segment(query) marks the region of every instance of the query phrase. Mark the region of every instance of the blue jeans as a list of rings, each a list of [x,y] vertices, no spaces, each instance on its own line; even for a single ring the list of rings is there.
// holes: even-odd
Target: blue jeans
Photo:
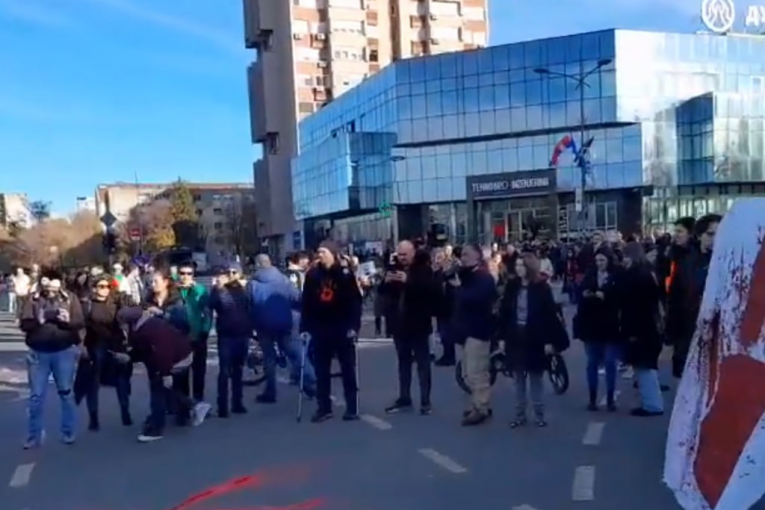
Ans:
[[[101,376],[104,370],[108,368],[115,371],[113,380],[121,413],[123,419],[129,416],[129,401],[131,390],[130,373],[129,365],[118,364],[107,351],[106,346],[98,346],[88,351],[94,366],[94,376],[91,385],[86,394],[86,402],[89,414],[92,419],[98,419],[99,403],[99,395],[101,384]],[[114,364],[108,367],[107,364]]]
[[[269,398],[276,398],[276,382],[277,360],[276,345],[289,360],[294,370],[295,366],[299,370],[302,358],[302,345],[300,340],[290,334],[283,336],[273,337],[261,335],[259,338],[264,357],[265,387],[263,395]],[[304,389],[309,392],[315,391],[316,378],[313,366],[306,356],[304,371]]]
[[[605,369],[605,373],[607,398],[612,399],[615,391],[617,370],[618,364],[621,357],[621,350],[619,346],[612,343],[590,342],[585,342],[585,350],[587,358],[586,375],[591,400],[596,399],[597,397],[599,381],[599,375],[598,371],[601,364]]]
[[[639,394],[642,408],[647,411],[652,412],[664,412],[664,406],[663,397],[659,381],[658,371],[654,369],[641,369],[635,368],[635,374],[638,385]]]
[[[76,424],[76,410],[73,393],[73,385],[79,352],[78,347],[71,347],[62,351],[54,352],[43,352],[31,350],[26,356],[29,388],[30,392],[28,404],[28,440],[39,441],[42,436],[44,419],[43,413],[49,378],[53,377],[62,406],[60,430],[63,436],[73,436]]]
[[[218,337],[218,349],[219,369],[217,381],[217,403],[219,411],[228,411],[229,395],[229,380],[231,385],[231,399],[233,407],[243,407],[243,370],[248,352],[250,339],[246,337],[239,338],[225,337]]]

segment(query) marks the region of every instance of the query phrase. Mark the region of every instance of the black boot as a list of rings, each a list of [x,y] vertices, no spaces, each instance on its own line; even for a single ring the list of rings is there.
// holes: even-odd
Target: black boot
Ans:
[[[99,431],[100,429],[100,425],[98,416],[92,413],[89,417],[89,423],[88,430],[93,431]]]
[[[124,427],[125,426],[131,426],[133,425],[133,421],[130,413],[128,409],[127,408],[123,408],[122,410],[121,408],[121,421]]]
[[[597,392],[591,390],[589,393],[589,403],[587,407],[588,411],[597,411],[598,409],[597,398]]]

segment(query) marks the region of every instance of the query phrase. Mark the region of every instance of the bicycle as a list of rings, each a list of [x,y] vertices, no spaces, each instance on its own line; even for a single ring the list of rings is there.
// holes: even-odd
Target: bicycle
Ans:
[[[254,377],[243,381],[243,386],[258,386],[264,382],[266,378],[264,363],[264,354],[255,334],[251,339],[245,365],[254,375]],[[280,349],[278,345],[275,344],[277,367],[283,369],[287,368],[287,359]]]
[[[552,386],[556,394],[561,395],[567,391],[570,385],[569,374],[565,360],[559,352],[548,356],[548,362],[547,373]],[[512,379],[513,375],[507,364],[507,358],[504,351],[501,347],[494,350],[490,355],[490,366],[489,370],[491,387],[495,384],[498,374],[502,374],[507,377]],[[455,371],[455,378],[458,385],[465,393],[469,394],[472,392],[464,379],[461,360],[456,364]]]

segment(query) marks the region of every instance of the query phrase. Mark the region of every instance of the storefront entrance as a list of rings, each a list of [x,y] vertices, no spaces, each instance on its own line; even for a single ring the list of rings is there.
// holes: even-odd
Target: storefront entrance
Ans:
[[[493,242],[498,243],[516,242],[524,239],[531,229],[539,228],[537,235],[545,238],[550,237],[553,226],[552,210],[547,199],[520,199],[483,202],[478,205],[479,231],[479,239],[485,243]]]

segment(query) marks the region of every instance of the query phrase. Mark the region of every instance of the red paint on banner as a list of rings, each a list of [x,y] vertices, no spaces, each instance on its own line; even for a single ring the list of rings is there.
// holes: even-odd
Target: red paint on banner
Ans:
[[[751,279],[745,284],[733,283],[745,304],[740,326],[739,338],[730,339],[721,337],[721,327],[719,313],[711,325],[713,333],[711,343],[703,347],[708,359],[707,405],[712,406],[700,425],[698,450],[694,466],[694,471],[699,489],[710,507],[715,508],[741,458],[742,453],[756,426],[765,411],[765,364],[747,354],[727,355],[718,365],[718,361],[723,354],[721,341],[725,344],[737,343],[746,350],[759,342],[765,317],[765,294],[761,293],[765,285],[765,245],[760,240],[760,247],[753,269]],[[734,282],[743,282],[740,274],[743,261],[733,261],[740,269],[732,268]]]

